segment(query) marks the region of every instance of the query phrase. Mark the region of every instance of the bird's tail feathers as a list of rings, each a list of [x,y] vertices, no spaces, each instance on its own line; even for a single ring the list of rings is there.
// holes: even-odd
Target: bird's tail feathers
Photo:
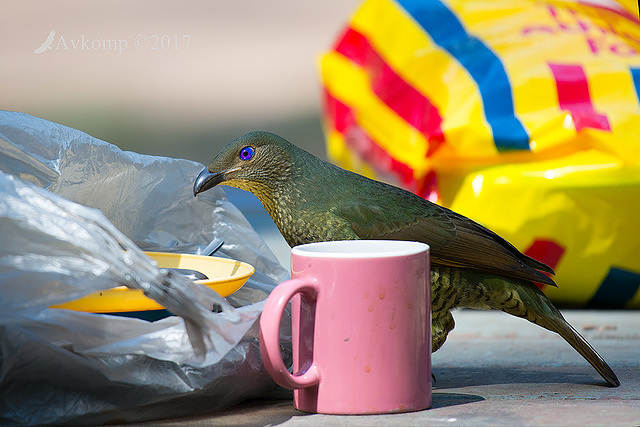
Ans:
[[[560,312],[538,288],[529,282],[520,282],[520,286],[513,286],[519,282],[502,280],[503,290],[501,294],[505,296],[502,301],[493,299],[493,308],[499,309],[513,315],[524,318],[544,328],[557,333],[569,343],[578,353],[584,357],[605,380],[612,386],[617,387],[620,383],[616,375],[607,363],[597,352],[564,318]],[[496,289],[497,282],[491,287]]]
[[[611,386],[616,387],[621,385],[616,375],[607,363],[581,334],[559,314],[560,317],[555,319],[549,319],[550,327],[539,323],[542,326],[557,333],[561,336],[580,354],[584,357],[607,382]]]

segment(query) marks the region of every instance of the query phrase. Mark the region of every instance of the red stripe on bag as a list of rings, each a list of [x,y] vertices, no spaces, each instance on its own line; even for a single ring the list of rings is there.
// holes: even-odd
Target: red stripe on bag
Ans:
[[[555,78],[559,105],[562,110],[568,110],[573,120],[577,132],[585,128],[592,128],[610,131],[611,129],[607,116],[599,113],[595,111],[590,97],[587,77],[582,66],[578,65],[557,64],[549,63],[549,66]]]
[[[429,99],[408,83],[394,71],[371,45],[366,37],[352,28],[348,28],[335,46],[334,50],[366,70],[369,77],[372,89],[376,96],[410,125],[426,136],[429,141],[427,156],[431,156],[444,141],[444,136],[441,125],[442,118],[437,109]]]
[[[325,107],[327,115],[331,120],[331,124],[333,128],[344,136],[345,143],[357,154],[365,161],[370,163],[381,170],[387,172],[392,172],[400,178],[404,184],[409,183],[413,180],[414,172],[412,168],[390,156],[367,132],[358,125],[353,111],[350,107],[333,96],[326,88],[324,91]]]
[[[337,99],[325,88],[324,93],[324,103],[326,115],[329,119],[332,128],[343,135],[345,144],[363,160],[381,171],[392,174],[399,177],[402,184],[418,195],[432,201],[438,199],[437,178],[433,171],[429,172],[425,178],[418,182],[415,181],[413,168],[395,159],[383,148],[363,129],[357,123],[354,111],[346,104]]]
[[[535,240],[533,243],[524,253],[528,256],[546,264],[550,267],[554,269],[556,268],[565,251],[564,247],[553,241],[547,240]],[[534,283],[542,290],[545,285],[541,283]]]

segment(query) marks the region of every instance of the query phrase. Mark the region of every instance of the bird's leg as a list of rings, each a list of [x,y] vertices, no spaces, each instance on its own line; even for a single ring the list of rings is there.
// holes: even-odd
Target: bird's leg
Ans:
[[[455,324],[454,320],[450,312],[446,311],[447,312],[441,312],[441,315],[436,318],[432,318],[432,324],[431,328],[432,338],[432,352],[436,351],[443,345],[446,340],[448,333],[454,328]]]
[[[446,268],[432,267],[431,272],[432,323],[431,327],[432,339],[432,352],[436,351],[445,343],[448,333],[454,328],[455,322],[449,310],[457,306],[459,298],[458,295],[458,289],[452,279],[452,269]]]

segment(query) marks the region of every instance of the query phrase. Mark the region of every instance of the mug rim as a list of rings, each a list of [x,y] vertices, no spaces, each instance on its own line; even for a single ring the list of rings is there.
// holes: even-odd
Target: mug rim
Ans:
[[[291,250],[291,255],[318,258],[348,258],[352,259],[401,257],[419,254],[430,250],[430,246],[422,242],[398,240],[338,240],[336,241],[327,241],[304,244],[296,246]]]

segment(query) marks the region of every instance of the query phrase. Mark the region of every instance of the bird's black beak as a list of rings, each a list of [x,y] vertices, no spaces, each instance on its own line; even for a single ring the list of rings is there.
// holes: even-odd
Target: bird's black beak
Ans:
[[[198,194],[207,190],[221,183],[226,180],[225,171],[215,172],[209,172],[207,168],[204,168],[199,174],[194,183],[193,189],[194,197]]]

